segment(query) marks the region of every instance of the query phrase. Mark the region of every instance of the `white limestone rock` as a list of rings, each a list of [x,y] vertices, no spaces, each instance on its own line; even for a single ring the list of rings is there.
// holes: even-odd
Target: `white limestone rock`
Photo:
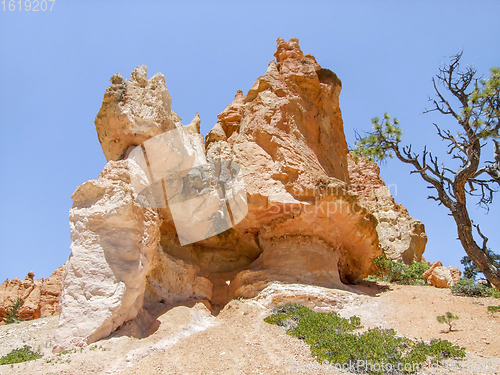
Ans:
[[[54,351],[58,351],[91,343],[108,335],[123,323],[136,317],[142,307],[146,281],[146,275],[152,267],[151,258],[154,252],[161,251],[159,227],[160,221],[157,212],[138,203],[135,198],[136,194],[130,182],[130,175],[136,175],[136,180],[145,180],[144,173],[134,161],[127,160],[115,162],[109,162],[97,180],[87,181],[72,194],[74,204],[70,212],[70,221],[72,244],[72,253],[66,265],[63,280],[63,290],[61,298],[61,313],[55,339]]]

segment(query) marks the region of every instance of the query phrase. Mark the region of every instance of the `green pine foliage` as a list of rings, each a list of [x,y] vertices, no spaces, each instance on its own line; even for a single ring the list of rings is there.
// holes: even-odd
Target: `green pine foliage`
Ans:
[[[391,121],[391,117],[389,113],[384,113],[384,118],[382,121],[377,117],[372,118],[373,132],[369,133],[366,137],[359,139],[355,144],[356,147],[353,151],[355,156],[361,155],[369,160],[382,161],[388,157],[393,157],[393,145],[396,145],[401,142],[401,136],[403,132],[399,125],[399,121],[396,117]]]
[[[459,358],[465,357],[465,349],[455,345],[445,340],[433,340],[429,343],[409,339],[404,337],[398,336],[394,330],[378,328],[370,329],[363,332],[355,332],[362,328],[360,318],[355,316],[348,319],[342,318],[336,313],[317,313],[302,305],[288,303],[288,304],[273,308],[273,314],[264,320],[268,323],[287,328],[287,333],[302,340],[309,344],[312,353],[320,363],[340,364],[357,363],[368,359],[373,363],[381,363],[390,364],[395,368],[400,364],[409,364],[410,370],[403,370],[403,373],[415,373],[415,364],[422,364],[428,361],[435,363],[446,359]],[[382,374],[384,370],[369,368],[368,373]]]
[[[471,119],[470,124],[475,132],[481,139],[486,140],[493,138],[500,138],[499,131],[495,118],[500,117],[500,112],[498,104],[498,100],[500,93],[500,70],[497,66],[489,70],[491,75],[488,80],[482,79],[474,86],[474,90],[468,95],[468,105],[464,107],[457,116],[457,121],[462,121],[465,119]],[[403,132],[400,126],[400,121],[396,118],[391,119],[391,115],[385,112],[382,121],[377,117],[372,118],[373,131],[369,133],[364,137],[359,137],[355,143],[355,147],[354,151],[355,155],[362,155],[370,160],[382,161],[389,157],[392,158],[401,141],[401,136]],[[457,138],[461,138],[464,134],[460,132],[456,133]]]
[[[446,314],[441,316],[438,316],[437,319],[438,322],[443,324],[447,324],[449,328],[447,332],[451,332],[453,329],[453,325],[454,321],[459,319],[459,317],[454,315],[450,312],[446,312]]]
[[[6,324],[10,324],[17,323],[19,322],[18,311],[18,309],[22,306],[23,302],[19,297],[9,309],[7,309],[7,314],[4,314],[4,317]]]
[[[464,267],[464,277],[466,278],[473,279],[475,280],[477,276],[481,271],[476,265],[470,258],[470,257],[466,255],[460,261],[460,262]],[[500,255],[496,254],[490,249],[488,247],[487,252],[488,254],[493,261],[494,265],[495,263],[497,267],[500,267]]]

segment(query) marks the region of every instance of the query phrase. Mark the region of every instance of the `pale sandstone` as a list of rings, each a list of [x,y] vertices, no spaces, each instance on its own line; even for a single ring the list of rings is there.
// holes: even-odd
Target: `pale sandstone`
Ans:
[[[72,243],[72,253],[67,263],[63,279],[63,293],[61,299],[61,312],[58,331],[56,332],[54,349],[58,351],[76,346],[82,346],[108,335],[123,323],[136,317],[143,305],[143,298],[145,286],[145,275],[151,268],[150,258],[157,249],[159,238],[158,226],[159,220],[156,211],[141,206],[135,201],[134,192],[130,182],[130,175],[145,173],[132,161],[109,162],[97,180],[87,181],[72,194],[73,206],[70,212],[70,223]]]
[[[403,205],[396,203],[391,193],[390,187],[386,186],[380,175],[380,169],[375,162],[366,160],[363,156],[348,154],[349,173],[351,184],[351,189],[359,195],[361,203],[374,215],[378,222],[377,227],[377,232],[380,244],[387,259],[403,262],[409,265],[413,262],[423,262],[423,255],[427,241],[424,224],[411,216]],[[397,186],[392,186],[393,192],[397,194]]]
[[[178,116],[172,113],[170,108],[171,98],[167,89],[164,77],[160,72],[156,74],[148,80],[147,75],[147,69],[146,65],[140,65],[133,71],[129,80],[124,80],[119,73],[113,76],[110,80],[112,84],[107,89],[104,96],[102,107],[95,119],[95,124],[98,137],[107,160],[117,160],[125,157],[125,151],[131,146],[139,145],[146,140],[175,128],[174,124]]]
[[[428,279],[428,278],[432,273],[436,267],[438,267],[443,266],[441,261],[436,261],[431,264],[429,269],[423,273],[423,278]]]
[[[461,278],[461,273],[460,269],[457,268],[452,266],[449,266],[448,269],[450,273],[454,284],[456,284]]]
[[[210,296],[211,289],[208,281],[196,276],[198,270],[193,265],[186,265],[180,260],[173,259],[164,253],[160,245],[160,219],[156,210],[147,206],[147,201],[138,201],[138,194],[141,190],[137,182],[147,182],[144,172],[133,160],[109,162],[97,180],[88,181],[79,187],[72,196],[74,204],[70,212],[70,222],[72,241],[72,254],[66,265],[63,281],[64,290],[61,299],[61,313],[55,339],[54,351],[85,345],[107,336],[124,323],[134,319],[132,332],[139,336],[143,335],[154,319],[150,314],[155,312],[150,304],[171,303],[192,298],[204,299]]]

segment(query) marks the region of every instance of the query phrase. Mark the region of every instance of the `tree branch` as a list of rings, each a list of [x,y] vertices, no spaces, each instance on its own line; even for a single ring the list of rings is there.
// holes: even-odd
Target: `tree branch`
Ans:
[[[487,243],[489,239],[482,233],[480,229],[479,224],[474,224],[476,223],[472,222],[473,227],[475,227],[479,235],[482,239],[483,240],[482,249],[486,254],[489,254],[489,252],[487,248]]]
[[[411,145],[403,148],[404,157],[397,144],[393,144],[392,149],[395,153],[399,160],[405,163],[413,165],[415,169],[414,173],[419,173],[425,181],[429,183],[434,188],[437,190],[439,198],[444,205],[448,208],[451,209],[454,202],[446,192],[443,182],[436,179],[428,175],[426,172],[428,169],[424,167],[419,163],[418,159],[418,155],[412,155],[411,150]]]

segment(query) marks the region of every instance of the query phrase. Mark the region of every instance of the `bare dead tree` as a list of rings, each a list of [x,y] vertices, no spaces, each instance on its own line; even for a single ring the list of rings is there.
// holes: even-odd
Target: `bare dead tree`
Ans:
[[[491,76],[487,81],[477,77],[477,70],[468,66],[464,71],[460,69],[461,53],[452,57],[450,63],[443,66],[433,81],[436,97],[429,99],[433,106],[425,113],[435,111],[454,118],[460,130],[455,134],[435,124],[438,136],[447,143],[447,153],[453,159],[458,161],[460,166],[454,170],[446,167],[425,146],[421,155],[413,152],[411,145],[400,146],[402,131],[396,118],[391,121],[391,117],[386,113],[381,121],[377,118],[372,119],[374,130],[363,137],[357,136],[356,148],[355,152],[371,159],[381,161],[395,154],[398,159],[414,168],[411,172],[418,174],[428,183],[428,187],[436,193],[427,197],[447,207],[457,226],[458,236],[465,251],[491,284],[500,289],[500,267],[490,255],[487,245],[488,239],[471,219],[467,207],[467,196],[478,197],[478,204],[488,210],[500,185],[500,146],[498,141],[500,126],[500,69],[496,68],[491,69]],[[493,146],[493,160],[481,162],[482,150],[487,145]],[[447,99],[446,90],[454,100],[458,99],[459,106],[455,106]],[[480,245],[474,238],[474,228],[481,241]]]

